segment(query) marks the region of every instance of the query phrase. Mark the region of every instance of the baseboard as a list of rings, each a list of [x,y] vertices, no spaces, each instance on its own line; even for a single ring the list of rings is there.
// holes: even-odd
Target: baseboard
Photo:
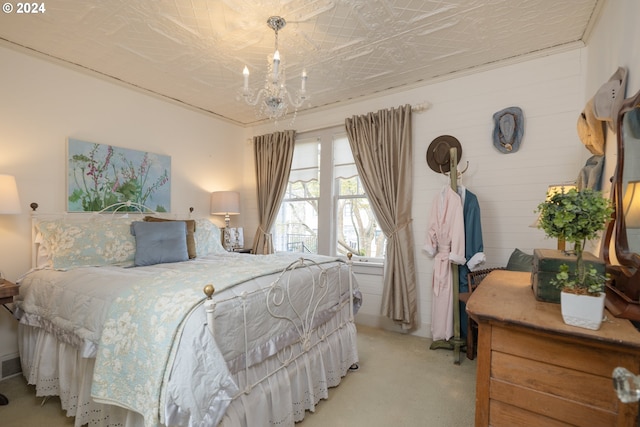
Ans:
[[[21,365],[20,361],[19,354],[11,354],[4,357],[3,358],[0,363],[0,381],[18,375],[22,372],[21,369]]]

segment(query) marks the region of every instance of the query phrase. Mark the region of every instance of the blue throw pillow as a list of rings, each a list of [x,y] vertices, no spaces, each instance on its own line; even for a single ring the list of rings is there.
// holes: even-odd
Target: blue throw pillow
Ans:
[[[143,266],[164,263],[179,262],[188,260],[188,254],[186,240],[187,231],[185,222],[181,221],[171,222],[153,222],[135,221],[131,223],[131,234],[135,235],[136,245],[136,250],[134,260],[135,266]]]

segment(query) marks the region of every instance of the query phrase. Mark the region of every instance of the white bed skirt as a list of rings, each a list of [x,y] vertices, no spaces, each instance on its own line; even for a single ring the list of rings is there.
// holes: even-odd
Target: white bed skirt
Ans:
[[[234,374],[234,380],[243,392],[233,400],[219,426],[232,427],[290,426],[304,418],[306,410],[313,411],[319,400],[328,398],[328,388],[337,386],[352,365],[358,362],[355,323],[344,321],[348,303],[336,315],[319,328],[310,348],[305,352],[297,343],[258,364]],[[136,413],[114,406],[95,403],[90,397],[91,385],[95,359],[82,357],[77,348],[59,341],[51,334],[40,328],[19,324],[19,347],[23,374],[29,383],[36,386],[36,395],[41,397],[57,395],[67,415],[75,417],[75,426],[113,427],[117,426],[136,427],[143,425],[142,417]],[[164,412],[177,425],[196,426],[187,419],[181,419],[180,410],[169,402]],[[254,384],[263,379],[259,384],[249,390],[247,384]],[[205,418],[201,425],[208,425]],[[290,360],[284,366],[282,360]]]

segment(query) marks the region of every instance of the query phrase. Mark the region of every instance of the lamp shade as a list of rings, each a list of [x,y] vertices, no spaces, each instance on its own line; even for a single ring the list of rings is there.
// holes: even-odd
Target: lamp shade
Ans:
[[[622,205],[626,228],[631,229],[635,229],[640,228],[640,181],[629,181],[625,190]]]
[[[211,215],[238,215],[239,213],[240,198],[238,192],[230,191],[220,191],[211,193]]]
[[[0,214],[17,214],[21,212],[21,206],[18,193],[15,177],[11,175],[0,174]]]

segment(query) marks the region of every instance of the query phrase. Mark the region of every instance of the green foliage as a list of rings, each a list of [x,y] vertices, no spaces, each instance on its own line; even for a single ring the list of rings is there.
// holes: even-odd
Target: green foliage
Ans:
[[[565,193],[556,193],[548,200],[540,204],[537,210],[540,214],[539,226],[549,237],[562,238],[568,242],[579,243],[596,238],[598,234],[604,227],[612,212],[610,200],[603,198],[599,191],[584,189],[580,191],[571,189]]]
[[[121,152],[119,157],[112,146],[107,146],[106,153],[101,153],[99,144],[95,144],[88,155],[80,154],[73,155],[70,160],[70,166],[73,170],[72,174],[75,186],[68,199],[71,203],[80,203],[84,211],[100,211],[113,204],[129,201],[144,205],[149,197],[161,187],[169,182],[169,177],[166,168],[153,182],[149,181],[154,159],[146,152],[141,163],[137,165],[126,159]],[[158,206],[156,211],[161,212],[167,209],[162,206]],[[138,208],[132,207],[129,209],[134,211]],[[114,159],[121,160],[114,163]]]
[[[602,197],[601,192],[589,189],[579,190],[571,189],[566,192],[556,193],[544,202],[538,205],[536,212],[540,214],[538,227],[545,231],[547,236],[561,239],[574,244],[574,249],[576,256],[576,273],[570,273],[567,265],[562,265],[553,284],[558,287],[570,292],[596,294],[603,291],[606,278],[600,274],[593,268],[585,269],[583,257],[583,249],[586,241],[598,237],[598,233],[603,230],[613,211],[610,201]]]
[[[593,267],[585,269],[585,274],[582,283],[579,283],[577,272],[570,272],[569,266],[566,264],[561,264],[559,271],[556,275],[556,279],[551,280],[552,285],[559,289],[579,294],[588,294],[597,295],[604,291],[604,287],[607,277],[601,274]]]

